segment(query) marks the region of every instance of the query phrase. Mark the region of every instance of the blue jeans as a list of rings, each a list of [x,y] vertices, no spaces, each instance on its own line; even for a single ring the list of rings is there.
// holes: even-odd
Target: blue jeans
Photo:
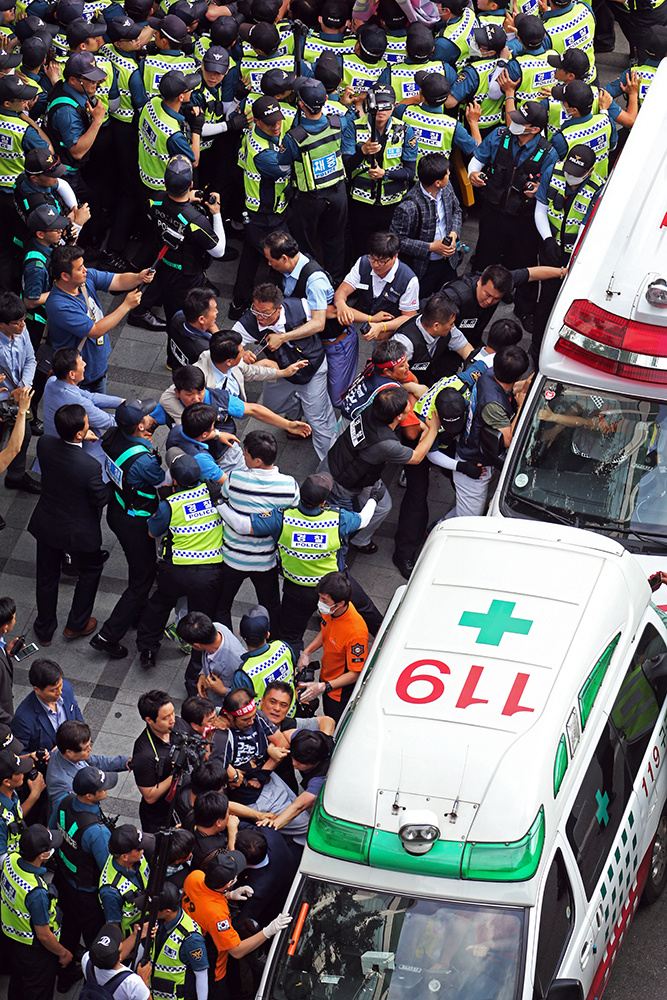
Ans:
[[[341,395],[348,389],[355,377],[359,354],[359,345],[356,327],[352,324],[342,339],[334,343],[324,342],[328,365],[328,392],[333,406],[340,407]]]
[[[107,373],[106,371],[97,378],[89,381],[84,380],[84,381],[80,383],[80,388],[87,390],[88,392],[101,393],[106,393]]]

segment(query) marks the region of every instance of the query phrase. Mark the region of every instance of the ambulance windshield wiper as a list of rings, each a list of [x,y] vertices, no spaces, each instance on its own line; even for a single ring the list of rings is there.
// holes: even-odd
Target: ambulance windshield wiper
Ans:
[[[572,518],[568,518],[548,507],[538,503],[525,497],[518,497],[509,493],[508,498],[516,505],[524,505],[535,511],[539,512],[542,518],[550,519],[558,523],[576,527],[578,526],[578,516],[574,514]]]
[[[617,531],[623,535],[635,537],[650,544],[657,544],[663,547],[667,548],[667,529],[663,531],[638,530],[628,525],[627,522],[618,520],[608,520],[610,521],[591,522],[586,526],[592,530],[604,530]]]

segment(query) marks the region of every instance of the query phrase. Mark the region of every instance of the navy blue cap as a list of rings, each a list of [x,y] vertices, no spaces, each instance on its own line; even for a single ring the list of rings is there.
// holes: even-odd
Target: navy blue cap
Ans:
[[[297,93],[299,98],[311,113],[315,113],[321,110],[325,103],[327,98],[327,92],[324,84],[320,81],[313,78],[306,79],[299,85]]]

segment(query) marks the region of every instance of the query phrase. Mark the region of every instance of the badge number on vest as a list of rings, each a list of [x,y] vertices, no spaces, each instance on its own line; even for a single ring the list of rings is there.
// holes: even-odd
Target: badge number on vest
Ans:
[[[327,544],[327,535],[324,533],[317,533],[292,531],[292,546],[304,549],[313,549],[318,550],[325,549]]]
[[[112,459],[107,456],[105,465],[108,476],[119,489],[122,487],[122,470]]]
[[[365,440],[365,435],[361,416],[357,416],[350,425],[350,433],[352,445],[356,448],[359,445]]]
[[[330,175],[336,171],[336,153],[331,153],[325,156],[312,160],[313,172],[315,179],[321,179]]]
[[[197,519],[203,515],[214,514],[212,503],[208,497],[199,501],[185,504],[183,508],[184,520],[189,521]]]
[[[12,147],[12,138],[10,135],[6,135],[2,134],[4,135],[0,135],[0,149],[11,151]]]
[[[419,142],[425,145],[433,146],[435,148],[441,148],[442,142],[442,134],[438,131],[430,130],[417,125],[411,122]]]
[[[142,133],[148,145],[155,149],[157,141],[157,135],[149,121],[145,118],[142,124]]]

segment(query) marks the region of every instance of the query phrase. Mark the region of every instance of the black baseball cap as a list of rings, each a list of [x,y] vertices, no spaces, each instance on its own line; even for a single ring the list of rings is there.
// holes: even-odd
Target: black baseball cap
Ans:
[[[425,24],[421,22],[414,22],[409,24],[406,30],[406,50],[409,60],[427,62],[433,52],[434,44],[434,37],[430,28]]]
[[[249,12],[250,16],[255,23],[274,23],[279,13],[281,5],[280,0],[252,0]]]
[[[67,43],[73,48],[90,38],[102,36],[106,34],[107,27],[105,22],[100,23],[86,20],[84,17],[74,19],[68,24],[66,30]]]
[[[106,79],[106,71],[95,64],[93,53],[86,51],[83,51],[72,54],[67,61],[63,73],[64,81],[71,77],[80,77],[92,81],[101,81]]]
[[[189,0],[178,0],[169,7],[168,14],[179,17],[187,26],[198,23],[205,15],[207,8],[207,3],[203,0],[196,0],[196,2],[189,2]]]
[[[576,48],[570,48],[561,53],[557,53],[547,56],[548,63],[553,67],[574,75],[576,79],[583,79],[590,69],[590,61],[587,53],[580,49]]]
[[[378,16],[384,26],[389,29],[402,29],[406,27],[408,19],[396,0],[379,0],[378,9]]]
[[[127,399],[117,407],[115,415],[117,423],[122,427],[135,428],[141,421],[143,417],[151,413],[158,405],[155,399],[149,398],[145,400],[131,399]],[[185,157],[180,158],[189,163]],[[167,164],[167,170],[172,161]]]
[[[170,471],[177,484],[184,487],[196,486],[201,481],[201,472],[200,467],[193,456],[184,454],[180,454],[174,458],[170,465]]]
[[[53,205],[45,204],[33,209],[27,217],[27,225],[30,232],[34,234],[38,231],[55,230],[64,230],[70,225],[70,220],[60,214]]]
[[[422,94],[427,105],[435,106],[443,104],[450,92],[451,88],[444,74],[421,71],[415,74],[415,81],[420,88]]]
[[[139,22],[145,22],[151,13],[153,5],[152,0],[125,0],[123,6],[126,13],[129,17]]]
[[[297,93],[299,98],[311,113],[315,113],[321,110],[325,103],[327,98],[327,91],[321,80],[302,78],[302,82],[299,83]]]
[[[0,753],[0,781],[10,778],[16,774],[25,774],[32,770],[34,761],[29,757],[20,757],[10,749],[3,749]]]
[[[155,29],[166,38],[178,45],[182,44],[188,37],[188,31],[185,22],[178,16],[174,14],[169,14],[162,18],[156,17],[149,17],[148,22],[149,26]]]
[[[23,56],[23,52],[8,52],[4,50],[0,50],[0,71],[3,71],[15,68],[21,64]],[[28,65],[32,65],[30,62]]]
[[[0,0],[0,12],[6,12],[11,10],[16,7],[16,0]]]
[[[594,167],[596,160],[595,154],[592,148],[583,144],[577,144],[569,150],[568,154],[563,164],[563,171],[576,177],[582,177],[588,173]]]
[[[529,48],[535,48],[541,43],[546,33],[543,23],[539,16],[520,13],[515,15],[514,22],[518,36],[523,45]]]
[[[321,17],[322,26],[335,29],[343,29],[347,23],[350,17],[350,12],[347,4],[342,0],[329,0],[322,6]]]
[[[227,49],[219,45],[211,45],[206,51],[202,59],[202,66],[208,72],[213,72],[225,74],[229,68],[229,53]]]
[[[643,44],[648,57],[655,60],[662,60],[667,54],[667,27],[656,25],[650,31],[643,39]]]
[[[337,89],[341,82],[342,78],[342,66],[340,60],[333,51],[325,50],[319,56],[313,68],[314,78],[322,82],[327,92],[330,93]]]
[[[385,30],[375,25],[366,25],[360,29],[357,36],[361,54],[374,61],[381,59],[385,52],[387,47],[387,38]]]
[[[462,394],[453,388],[445,388],[437,395],[438,409],[438,415],[441,427],[453,436],[457,435],[465,428],[468,406]]]
[[[248,612],[242,616],[240,623],[239,630],[240,635],[245,639],[264,638],[269,630],[270,620],[269,611],[263,606],[259,605],[255,605],[250,608]]]
[[[65,25],[76,19],[84,16],[84,5],[83,0],[58,0],[54,11],[56,19],[61,25]]]
[[[581,80],[576,79],[565,85],[557,85],[552,88],[552,95],[555,99],[565,103],[569,106],[586,113],[592,106],[594,97],[593,92],[590,86]]]
[[[26,39],[21,43],[20,54],[20,58],[24,65],[31,69],[39,67],[44,62],[49,51],[52,45],[52,37],[36,34]],[[8,63],[3,63],[0,59],[0,69],[8,68]],[[11,60],[17,58],[16,54],[12,53],[9,57]],[[3,52],[3,56],[8,54]]]
[[[22,831],[19,842],[19,854],[26,859],[33,859],[45,852],[59,848],[63,840],[63,833],[59,830],[52,830],[40,824],[34,824]]]
[[[393,87],[385,84],[376,84],[371,88],[376,98],[378,111],[389,110],[396,104],[396,95]]]
[[[273,97],[280,93],[293,89],[296,78],[296,73],[292,71],[287,71],[280,69],[273,69],[264,73],[261,80],[260,85],[263,94]]]
[[[114,924],[107,923],[101,929],[89,949],[89,958],[94,966],[103,970],[112,970],[118,962],[120,948],[123,938],[122,930]]]
[[[158,88],[162,97],[168,100],[173,99],[186,92],[191,91],[197,87],[201,78],[199,73],[189,74],[185,74],[179,70],[171,70],[164,74],[159,81]]]
[[[262,22],[250,25],[248,24],[242,24],[239,29],[239,34],[242,40],[248,42],[251,46],[257,50],[271,55],[279,46],[280,42],[280,35],[278,30],[275,25]]]
[[[35,35],[39,35],[53,38],[61,30],[58,24],[48,24],[39,17],[35,15],[30,15],[12,24],[12,30],[16,36],[22,42]]]
[[[167,910],[179,910],[181,903],[181,892],[176,884],[166,881],[160,893],[158,905],[158,911]]]
[[[27,152],[25,158],[25,172],[30,175],[44,174],[59,178],[64,176],[68,169],[61,162],[58,156],[45,147],[39,147]]]
[[[509,112],[510,119],[516,123],[533,127],[537,126],[541,130],[545,128],[548,120],[548,111],[546,106],[536,101],[526,101],[516,110]]]
[[[143,832],[131,824],[124,824],[117,827],[113,830],[109,839],[108,849],[110,854],[117,856],[128,853],[134,850],[143,850],[145,847]]]
[[[239,34],[239,24],[232,16],[222,15],[213,22],[210,27],[210,35],[212,44],[219,45],[226,48],[231,47],[237,39]]]
[[[181,195],[190,189],[194,178],[192,162],[188,158],[180,154],[173,157],[169,160],[165,169],[165,174],[164,181],[166,190],[172,194]]]
[[[322,504],[328,497],[333,487],[333,479],[329,473],[315,473],[308,476],[301,485],[300,494],[301,500],[305,507],[312,509]]]
[[[284,115],[279,104],[274,97],[266,95],[253,102],[252,111],[253,116],[264,123],[271,125],[284,119]]]
[[[78,771],[74,777],[72,785],[73,791],[78,795],[92,794],[101,790],[106,790],[115,787],[118,781],[118,774],[114,772],[106,772],[94,766],[86,766]]]
[[[507,39],[506,34],[501,25],[492,23],[488,23],[473,30],[473,35],[475,40],[480,48],[488,49],[498,53],[505,47]]]
[[[14,75],[8,75],[0,78],[0,102],[8,102],[30,100],[37,96],[39,92],[38,88],[32,85],[27,84],[22,78]]]
[[[18,756],[23,753],[24,746],[13,734],[9,726],[0,723],[0,754],[3,751],[9,751]]]
[[[142,27],[129,17],[110,18],[107,28],[107,32],[108,36],[111,41],[126,40],[134,40],[138,38],[142,31]]]
[[[207,867],[204,880],[205,886],[212,889],[221,889],[245,870],[247,862],[243,854],[239,851],[233,850],[217,856]]]

